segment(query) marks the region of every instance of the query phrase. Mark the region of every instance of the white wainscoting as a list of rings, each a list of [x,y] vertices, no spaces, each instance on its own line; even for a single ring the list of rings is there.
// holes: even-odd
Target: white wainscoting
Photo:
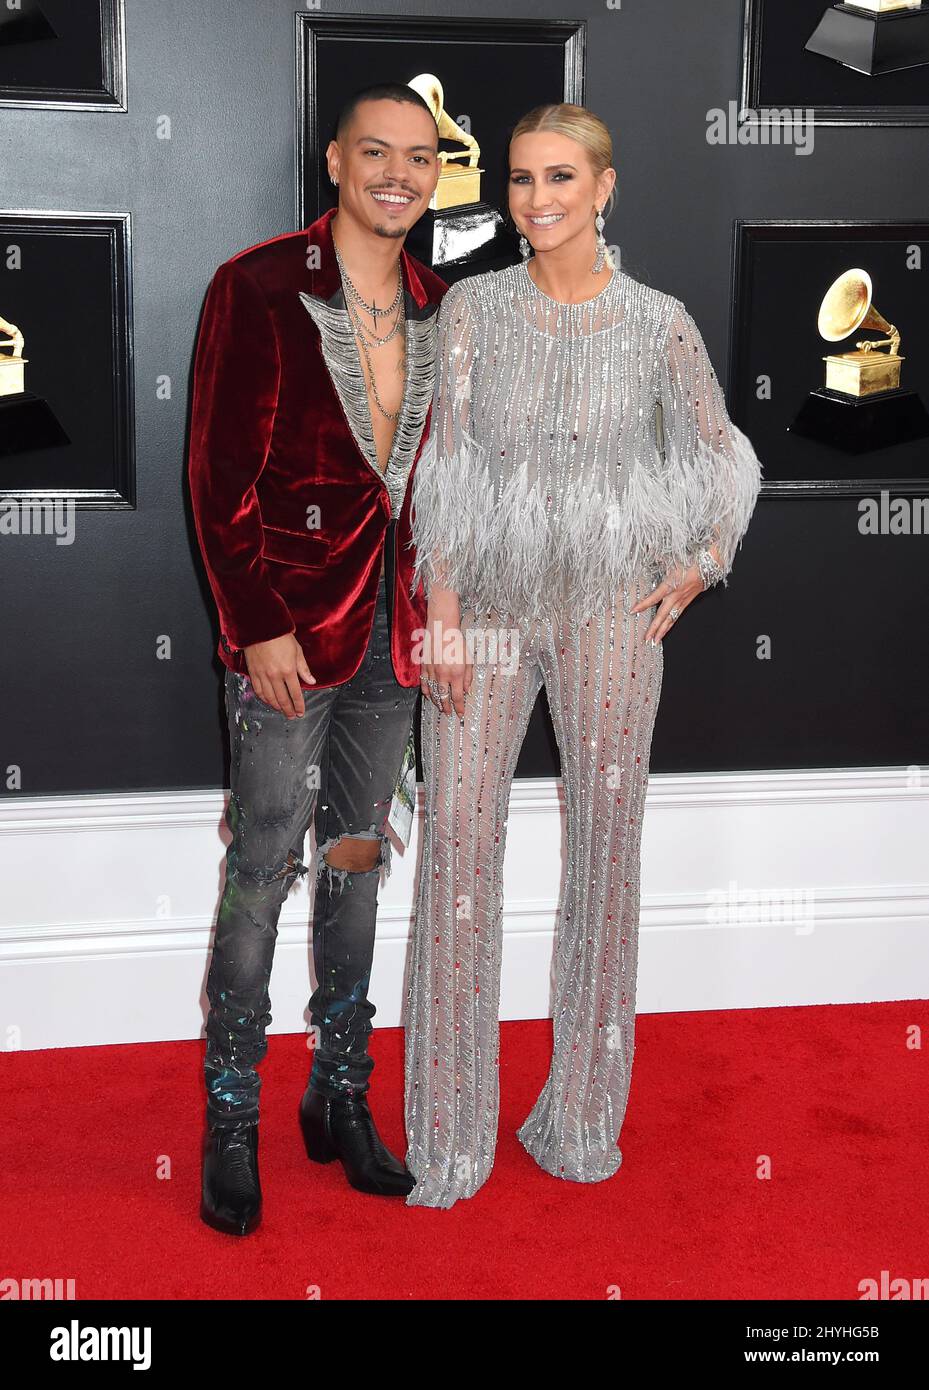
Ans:
[[[869,768],[738,774],[652,775],[644,822],[638,1008],[640,1013],[918,998],[929,996],[929,779],[916,769]],[[39,1048],[195,1038],[202,1033],[209,942],[221,887],[226,834],[222,792],[0,799],[0,1048]],[[557,780],[523,780],[514,785],[508,833],[502,1018],[544,1017],[549,1013],[550,958],[562,866],[562,798]],[[406,854],[394,853],[392,875],[382,890],[373,989],[379,1027],[399,1023],[417,859],[416,832]],[[311,982],[306,881],[299,882],[283,909],[271,987],[275,1032],[304,1032]]]

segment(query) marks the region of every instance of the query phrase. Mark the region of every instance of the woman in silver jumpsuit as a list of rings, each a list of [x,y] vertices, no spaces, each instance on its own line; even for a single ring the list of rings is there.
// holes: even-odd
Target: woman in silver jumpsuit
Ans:
[[[522,236],[523,264],[465,279],[448,290],[440,310],[432,431],[414,477],[414,538],[429,600],[422,731],[426,802],[423,849],[405,1007],[407,1164],[417,1180],[407,1204],[446,1207],[475,1193],[490,1174],[496,1146],[503,864],[510,788],[522,740],[539,690],[544,683],[560,752],[567,825],[567,872],[556,938],[551,1072],[518,1137],[543,1170],[562,1178],[594,1183],[615,1173],[623,1158],[617,1144],[628,1096],[634,1044],[641,826],[653,729],[662,681],[662,639],[683,610],[709,584],[725,581],[760,489],[760,466],[750,442],[731,422],[699,331],[681,302],[615,269],[603,237],[603,212],[616,182],[609,131],[591,112],[561,104],[532,111],[517,126],[510,144],[510,212]]]

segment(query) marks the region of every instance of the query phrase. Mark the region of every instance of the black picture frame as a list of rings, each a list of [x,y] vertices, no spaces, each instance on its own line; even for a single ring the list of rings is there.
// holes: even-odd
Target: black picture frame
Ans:
[[[480,101],[510,101],[513,122],[532,106],[548,100],[584,103],[586,22],[582,20],[531,20],[373,15],[296,14],[296,123],[295,216],[298,229],[307,226],[333,204],[324,170],[324,156],[336,110],[321,110],[320,92],[323,71],[336,73],[341,97],[335,108],[354,90],[378,80],[410,80],[419,71],[450,66],[437,61],[423,70],[414,59],[391,62],[390,45],[416,52],[416,45],[462,49],[455,59],[464,66],[466,57],[474,65],[470,98],[478,110]],[[514,63],[527,52],[533,54],[534,71],[539,73],[541,54],[549,60],[546,66],[558,71],[557,92],[540,89],[530,98],[518,95],[521,89],[516,81],[502,95],[487,78],[486,63],[512,56]],[[371,53],[364,46],[374,46],[382,75],[379,79],[364,67]],[[463,110],[464,100],[456,91],[447,95],[457,111]],[[335,52],[348,54],[353,49],[354,62],[333,63]],[[485,69],[476,66],[483,47]],[[505,160],[505,149],[493,149],[493,154]],[[533,85],[527,69],[526,91]]]
[[[929,97],[929,66],[869,76],[844,67],[827,57],[805,51],[805,44],[830,4],[830,0],[744,0],[740,122],[765,127],[794,125],[792,111],[811,111],[813,126],[886,126],[919,127],[929,125],[929,100],[915,100],[917,87]]]
[[[21,327],[26,339],[26,389],[41,400],[46,414],[59,424],[66,441],[55,446],[0,453],[0,495],[7,498],[65,500],[82,509],[135,509],[136,501],[131,252],[131,217],[129,213],[32,210],[0,210],[0,315]],[[11,246],[21,249],[21,268],[8,269]]]
[[[17,16],[0,15],[0,106],[107,112],[127,112],[127,76],[125,22],[125,0],[23,0],[27,8],[15,29]],[[11,27],[6,42],[3,38],[3,22]]]
[[[731,418],[751,439],[762,461],[764,494],[790,496],[862,496],[886,489],[901,494],[925,494],[929,487],[929,439],[918,439],[859,455],[849,455],[794,433],[791,428],[808,392],[823,385],[823,358],[831,347],[818,333],[817,316],[822,297],[836,276],[856,266],[872,272],[874,305],[900,328],[904,300],[902,273],[893,255],[916,243],[929,259],[929,221],[735,220],[733,237],[731,314],[727,396]],[[929,320],[929,278],[924,271],[910,271],[906,301],[907,319],[902,325],[903,385],[917,392],[929,408],[929,337],[922,344],[916,336]],[[771,400],[758,402],[755,386],[761,374],[772,377]],[[836,353],[849,350],[855,334],[831,346]]]

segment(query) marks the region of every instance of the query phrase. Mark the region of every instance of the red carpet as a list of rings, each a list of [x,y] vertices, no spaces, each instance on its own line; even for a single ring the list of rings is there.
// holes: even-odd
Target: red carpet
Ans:
[[[624,1299],[858,1298],[861,1279],[925,1277],[929,1238],[925,1178],[929,1117],[926,1051],[907,1048],[907,1030],[916,1024],[928,1033],[925,1002],[639,1017],[631,1101],[622,1135],[623,1164],[616,1177],[595,1186],[559,1181],[540,1171],[514,1138],[548,1070],[551,1025],[544,1021],[503,1025],[501,1129],[494,1173],[479,1195],[444,1212],[354,1193],[337,1165],[312,1167],[305,1158],[295,1118],[310,1060],[302,1036],[272,1036],[264,1074],[261,1163],[266,1215],[258,1232],[241,1240],[210,1231],[198,1220],[202,1042],[49,1051],[4,1055],[6,1110],[0,1146],[4,1193],[0,1218],[0,1278],[74,1278],[77,1298],[305,1299],[312,1285],[323,1299],[491,1298],[603,1300],[618,1287]],[[373,1108],[387,1143],[402,1152],[402,1034],[385,1029],[375,1034]],[[771,1179],[756,1176],[763,1155],[771,1157]]]

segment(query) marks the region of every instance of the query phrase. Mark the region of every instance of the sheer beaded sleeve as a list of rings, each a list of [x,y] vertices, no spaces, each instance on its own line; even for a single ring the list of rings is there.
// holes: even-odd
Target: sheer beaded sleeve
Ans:
[[[413,590],[422,576],[427,594],[432,586],[446,584],[450,569],[459,575],[473,557],[474,492],[481,463],[481,450],[472,433],[471,396],[473,370],[477,349],[475,310],[463,281],[449,288],[440,305],[437,324],[436,371],[430,434],[417,463],[412,489],[413,533],[417,552],[413,578]],[[447,564],[447,556],[455,556],[455,564]]]
[[[761,466],[750,440],[729,420],[724,397],[697,325],[679,300],[673,311],[659,368],[661,408],[658,415],[658,440],[664,468],[664,481],[672,499],[671,512],[684,521],[683,535],[668,560],[693,565],[701,548],[715,544],[725,583],[739,545],[747,529],[761,486]]]

